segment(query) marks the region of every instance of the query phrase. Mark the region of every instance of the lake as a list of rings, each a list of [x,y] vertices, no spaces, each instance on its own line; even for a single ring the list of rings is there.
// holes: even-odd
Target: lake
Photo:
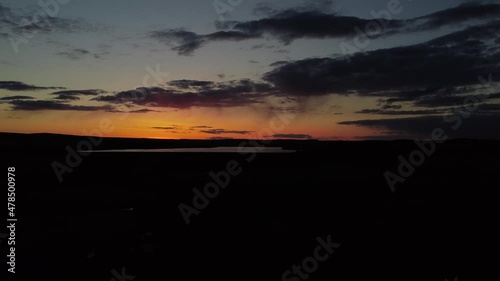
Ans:
[[[126,153],[142,153],[146,152],[155,153],[293,153],[297,151],[289,149],[284,149],[281,147],[212,147],[210,148],[178,148],[156,149],[122,149],[100,150],[91,150],[90,152],[96,153],[119,153],[117,152]],[[89,152],[90,151],[82,151],[83,152]]]

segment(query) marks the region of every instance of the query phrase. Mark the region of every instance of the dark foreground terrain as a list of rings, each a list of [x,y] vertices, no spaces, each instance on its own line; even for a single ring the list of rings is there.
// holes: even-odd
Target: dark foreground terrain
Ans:
[[[296,149],[297,153],[279,154],[197,153],[93,153],[73,162],[72,172],[63,174],[63,182],[59,181],[52,167],[54,161],[67,165],[67,146],[75,149],[82,138],[65,136],[0,134],[1,168],[6,172],[9,166],[16,167],[16,276],[18,280],[133,280],[245,280],[454,280],[479,280],[498,276],[492,270],[498,267],[493,242],[498,239],[496,211],[500,161],[500,141],[451,140],[439,145],[404,182],[396,183],[393,193],[383,175],[388,169],[397,175],[400,154],[406,159],[418,146],[412,141],[357,142],[279,141],[266,144]],[[230,176],[228,185],[219,191],[197,215],[191,215],[187,226],[179,208],[180,203],[193,207],[193,187],[203,192],[204,185],[214,181],[209,173],[226,172],[228,163],[237,164],[238,175]],[[96,149],[238,146],[242,141],[172,141],[105,139]],[[328,241],[328,236],[335,247],[318,251],[325,261],[312,261],[320,240]],[[292,273],[282,275],[294,265],[303,267],[304,259],[310,274],[300,268],[302,276]],[[6,273],[7,239],[1,238],[3,265]],[[7,184],[2,197],[7,200]]]

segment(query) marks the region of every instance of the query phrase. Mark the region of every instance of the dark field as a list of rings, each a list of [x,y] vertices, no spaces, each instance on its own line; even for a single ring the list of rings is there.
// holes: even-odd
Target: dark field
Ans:
[[[412,141],[354,142],[276,141],[266,145],[297,149],[296,154],[186,153],[94,153],[83,157],[73,172],[64,174],[61,184],[50,164],[55,160],[65,165],[66,145],[75,148],[80,138],[67,136],[1,134],[2,169],[12,166],[16,167],[16,272],[19,280],[117,280],[111,270],[123,271],[138,280],[281,280],[284,272],[313,254],[319,237],[341,245],[309,275],[307,280],[439,280],[480,280],[498,265],[493,245],[498,236],[497,192],[499,180],[500,141],[452,140],[436,145],[436,150],[402,183],[397,183],[392,193],[384,177],[386,169],[396,173],[399,165],[398,155],[405,157],[419,147]],[[241,170],[199,214],[190,216],[190,224],[186,225],[178,204],[193,206],[193,187],[202,191],[205,185],[213,181],[208,172],[225,171],[228,161],[235,161]],[[154,148],[239,145],[242,141],[171,141],[106,139],[97,149],[126,148]],[[7,243],[2,238],[2,258],[6,259]],[[302,280],[291,273],[288,280]]]

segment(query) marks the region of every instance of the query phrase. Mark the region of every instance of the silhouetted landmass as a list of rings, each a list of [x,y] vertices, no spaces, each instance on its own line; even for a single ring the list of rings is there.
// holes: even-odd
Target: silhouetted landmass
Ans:
[[[495,261],[486,254],[495,240],[498,175],[500,164],[500,141],[466,140],[452,140],[436,145],[435,151],[402,183],[397,183],[392,193],[383,174],[388,170],[398,174],[399,154],[406,158],[419,147],[412,140],[347,142],[276,140],[265,145],[295,149],[299,152],[287,154],[189,153],[93,153],[82,157],[79,164],[59,182],[52,165],[55,161],[66,165],[67,146],[74,148],[84,137],[44,134],[25,135],[0,133],[3,168],[15,165],[17,178],[18,242],[18,270],[29,280],[54,280],[58,276],[71,280],[112,280],[111,270],[125,267],[128,274],[136,276],[136,280],[281,280],[283,272],[312,255],[317,243],[316,238],[331,235],[333,241],[342,245],[310,276],[309,280],[452,280],[455,275],[461,280],[478,280]],[[224,171],[229,161],[236,161],[242,170],[239,175],[230,177],[230,183],[197,215],[192,215],[187,226],[179,210],[179,204],[193,205],[193,187],[202,190],[207,183],[214,181],[208,173]],[[105,138],[97,149],[239,146],[245,140],[158,140]]]

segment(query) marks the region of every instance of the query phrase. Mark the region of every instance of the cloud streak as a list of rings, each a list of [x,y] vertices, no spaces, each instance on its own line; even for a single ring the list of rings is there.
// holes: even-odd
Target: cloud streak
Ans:
[[[95,106],[73,105],[57,101],[47,100],[13,100],[9,102],[9,103],[14,111],[42,111],[46,110],[69,111],[111,111],[113,108],[109,106]]]
[[[442,116],[422,116],[406,118],[383,119],[361,120],[340,122],[341,125],[351,125],[363,127],[367,127],[382,130],[389,130],[391,138],[402,138],[406,137],[425,138],[430,138],[432,131],[436,128],[442,128],[450,138],[477,138],[496,139],[500,138],[500,132],[495,128],[500,121],[500,112],[495,112],[490,114],[473,114],[468,118],[463,120],[460,127],[455,130],[453,129],[454,123],[445,122]]]
[[[234,130],[216,129],[210,129],[208,130],[200,130],[200,132],[208,134],[216,135],[227,134],[233,134],[246,135],[252,133],[252,131],[242,130]]]
[[[80,100],[80,96],[97,96],[97,95],[106,93],[106,91],[102,90],[94,89],[90,89],[92,90],[72,90],[58,91],[50,93],[50,95],[55,95],[54,99],[59,100],[67,101],[71,101]]]
[[[79,60],[87,58],[91,58],[100,59],[104,56],[110,53],[108,52],[94,53],[85,49],[77,48],[73,48],[65,51],[56,53],[56,55],[58,55],[67,58],[71,60]]]
[[[49,90],[53,90],[66,89],[63,87],[45,87],[26,84],[22,82],[16,81],[0,81],[0,89],[12,91],[32,91]]]
[[[4,101],[17,100],[25,100],[34,99],[34,97],[28,96],[21,96],[17,95],[19,96],[9,96],[0,98],[0,100]]]

